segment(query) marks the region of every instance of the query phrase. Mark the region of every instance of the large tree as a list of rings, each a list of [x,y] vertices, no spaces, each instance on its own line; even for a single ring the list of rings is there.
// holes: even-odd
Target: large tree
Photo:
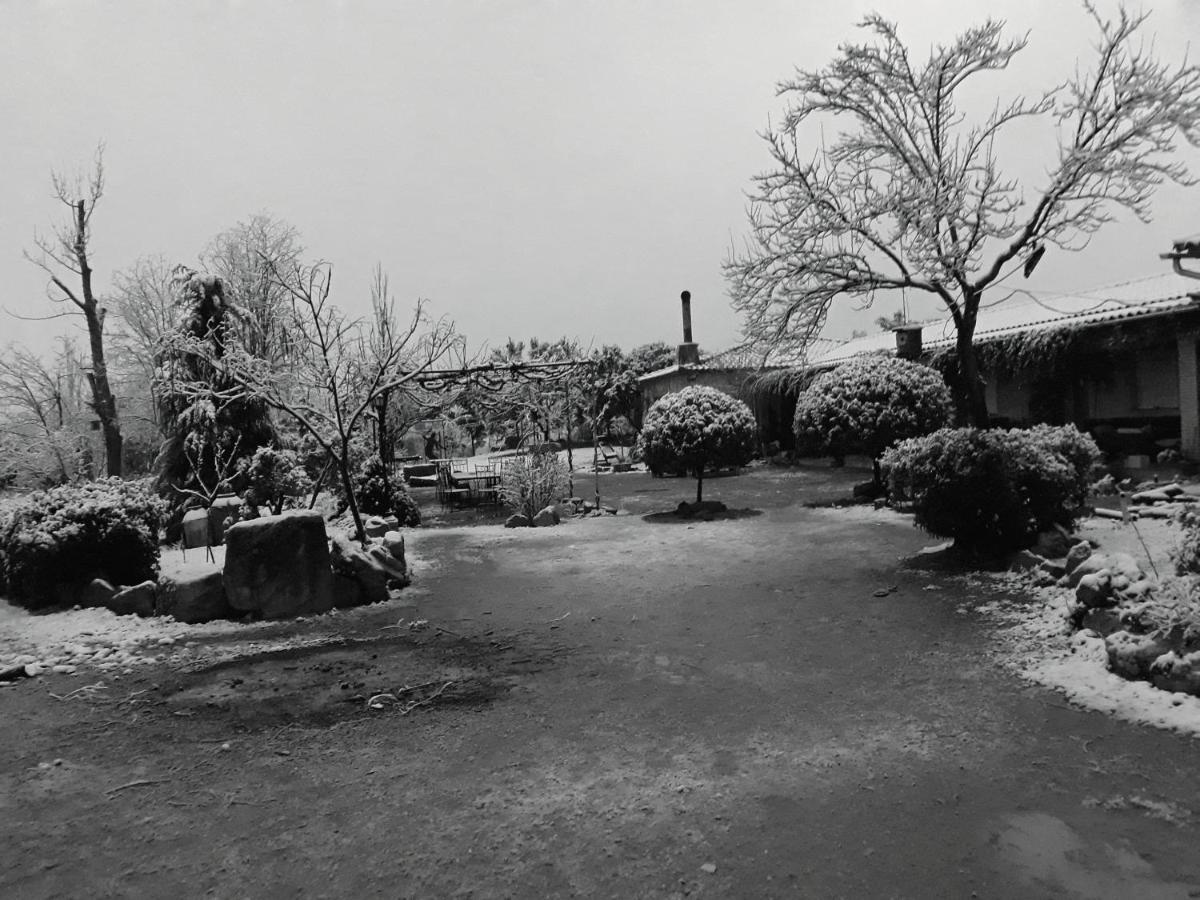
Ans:
[[[1180,136],[1193,145],[1200,143],[1200,68],[1185,64],[1174,67],[1159,62],[1141,32],[1146,16],[1121,9],[1112,21],[1084,4],[1099,31],[1094,61],[1039,97],[1000,102],[980,122],[969,119],[958,101],[979,75],[1005,69],[1027,41],[1003,37],[1003,23],[990,20],[933,49],[925,62],[915,61],[892,23],[874,14],[862,22],[874,41],[845,46],[825,69],[799,72],[777,88],[790,102],[781,123],[765,135],[775,167],[756,177],[749,210],[751,237],[743,253],[733,252],[724,266],[735,307],[744,314],[747,334],[768,343],[802,348],[821,331],[831,304],[841,296],[869,305],[877,292],[904,289],[932,294],[946,306],[957,330],[956,398],[962,415],[977,424],[987,423],[987,408],[972,339],[984,294],[1023,269],[1027,276],[1048,245],[1075,251],[1122,208],[1147,222],[1154,188],[1164,182],[1193,183],[1184,164],[1173,157]],[[999,137],[1021,119],[1046,119],[1054,125],[1059,147],[1041,182],[1031,186],[1003,173],[996,150]],[[832,141],[811,151],[810,126],[833,116],[840,130]]]
[[[51,173],[55,197],[69,211],[66,221],[53,229],[53,236],[35,236],[36,254],[25,255],[49,275],[48,295],[53,302],[75,307],[60,315],[79,314],[85,319],[91,362],[87,376],[92,398],[91,406],[99,421],[105,447],[107,475],[121,476],[123,442],[116,400],[110,382],[104,342],[104,331],[107,309],[99,302],[94,289],[90,252],[92,235],[91,222],[93,212],[104,191],[103,146],[97,149],[90,176],[70,179],[57,172]]]
[[[287,367],[280,369],[235,341],[219,349],[210,341],[182,336],[173,349],[177,352],[192,355],[218,372],[222,383],[231,385],[229,396],[256,400],[289,417],[322,449],[336,471],[353,518],[357,537],[365,541],[365,530],[353,486],[354,459],[351,452],[364,421],[382,398],[415,387],[421,375],[447,360],[461,363],[462,340],[448,319],[429,320],[424,301],[418,301],[408,321],[398,320],[385,277],[378,271],[372,292],[372,319],[368,326],[343,314],[331,301],[332,267],[325,262],[307,266],[295,262],[288,268],[270,268],[275,285],[287,292],[290,313],[287,326],[294,337],[294,353]],[[179,386],[202,399],[211,388],[202,382]]]

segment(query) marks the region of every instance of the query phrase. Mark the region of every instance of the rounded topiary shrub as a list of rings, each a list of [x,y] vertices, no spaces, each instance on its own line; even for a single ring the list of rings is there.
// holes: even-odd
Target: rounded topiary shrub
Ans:
[[[757,426],[752,413],[745,403],[714,388],[693,386],[664,396],[654,403],[646,413],[636,449],[651,471],[673,471],[691,475],[697,479],[697,502],[702,502],[703,474],[724,468],[744,466],[753,458],[757,442]]]
[[[11,599],[32,609],[68,600],[71,591],[77,590],[95,578],[103,578],[115,586],[136,584],[157,577],[159,561],[158,538],[165,506],[146,482],[128,482],[112,478],[36,492],[9,503],[0,517],[0,589]]]
[[[1094,443],[1071,426],[1022,430],[944,428],[923,437],[904,440],[883,454],[881,464],[893,501],[911,501],[917,525],[936,535],[953,538],[960,548],[1001,554],[1033,545],[1039,533],[1059,524],[1070,527],[1086,500],[1092,469],[1100,454]]]
[[[939,372],[919,363],[887,356],[863,356],[849,361],[819,376],[799,395],[793,425],[798,449],[802,454],[843,456],[850,453],[864,453],[874,460],[876,480],[881,482],[878,459],[883,452],[898,441],[927,434],[948,424],[952,413],[952,395]]]
[[[368,457],[355,471],[352,483],[360,511],[369,515],[395,515],[403,527],[418,527],[421,522],[419,505],[411,496],[402,480],[387,477],[380,457],[376,454]]]

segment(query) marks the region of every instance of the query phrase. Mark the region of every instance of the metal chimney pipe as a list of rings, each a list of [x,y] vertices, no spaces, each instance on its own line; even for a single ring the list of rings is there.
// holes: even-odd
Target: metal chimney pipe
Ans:
[[[689,291],[685,290],[681,293],[684,343],[689,344],[693,342],[692,334],[691,313],[691,309],[690,304],[691,296]]]

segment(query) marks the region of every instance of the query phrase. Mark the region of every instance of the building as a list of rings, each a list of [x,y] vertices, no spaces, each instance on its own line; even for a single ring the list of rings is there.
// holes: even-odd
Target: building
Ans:
[[[985,380],[988,408],[998,425],[1071,422],[1093,434],[1103,449],[1147,457],[1166,447],[1178,447],[1185,456],[1200,460],[1200,372],[1196,342],[1200,339],[1200,283],[1183,277],[1185,273],[1168,273],[1083,292],[1067,294],[1016,292],[1007,300],[980,310],[974,338]],[[756,413],[764,441],[776,440],[788,448],[795,395],[777,387],[783,380],[762,376],[787,371],[820,372],[864,353],[899,354],[941,367],[953,364],[955,329],[948,317],[839,343],[827,342],[809,346],[806,360],[741,348],[704,357],[682,354],[675,365],[641,378],[645,404],[691,383],[707,384],[743,398]]]

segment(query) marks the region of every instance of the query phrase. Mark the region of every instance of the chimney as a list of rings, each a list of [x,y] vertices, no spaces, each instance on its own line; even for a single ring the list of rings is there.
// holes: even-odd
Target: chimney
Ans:
[[[922,352],[922,326],[915,324],[906,324],[893,329],[895,336],[897,357],[908,360],[918,360]]]
[[[684,290],[681,295],[683,326],[683,342],[677,347],[677,365],[682,366],[700,364],[698,345],[692,341],[691,313],[691,296],[689,291]]]

